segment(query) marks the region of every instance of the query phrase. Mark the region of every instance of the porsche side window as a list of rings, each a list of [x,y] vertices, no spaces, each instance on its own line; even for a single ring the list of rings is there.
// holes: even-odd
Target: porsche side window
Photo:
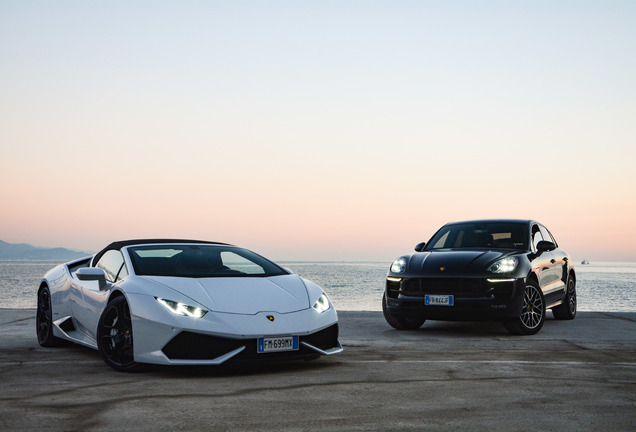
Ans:
[[[555,245],[557,244],[550,232],[544,226],[540,225],[539,226],[540,230],[542,234],[542,236],[544,240],[553,242]]]
[[[249,260],[232,252],[226,251],[220,253],[223,265],[229,269],[235,271],[245,274],[264,274],[265,272],[264,268]]]
[[[532,229],[532,241],[534,250],[537,250],[537,246],[540,241],[544,240],[542,236],[538,226],[534,225]]]
[[[119,251],[115,250],[109,250],[102,256],[96,264],[95,267],[100,268],[104,270],[107,280],[114,283],[117,279],[117,275],[119,274],[121,269],[124,264],[123,256]]]

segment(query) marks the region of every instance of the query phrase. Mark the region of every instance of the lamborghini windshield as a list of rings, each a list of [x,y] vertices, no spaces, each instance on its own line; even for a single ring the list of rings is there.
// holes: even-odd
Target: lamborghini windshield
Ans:
[[[527,246],[526,229],[526,225],[522,223],[500,222],[488,222],[486,223],[464,223],[447,225],[438,231],[427,245],[425,250],[476,248],[505,249],[514,249],[525,250]]]
[[[166,276],[199,278],[212,277],[263,277],[289,274],[284,269],[255,253],[245,249],[229,246],[224,246],[164,244],[164,245],[141,246],[129,247],[128,251],[136,275],[145,276]]]

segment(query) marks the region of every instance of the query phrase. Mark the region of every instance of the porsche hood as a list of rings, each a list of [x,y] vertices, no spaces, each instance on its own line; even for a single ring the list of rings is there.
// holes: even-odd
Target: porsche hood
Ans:
[[[263,277],[240,277],[192,278],[149,276],[142,276],[146,279],[174,290],[194,300],[211,311],[240,314],[255,314],[261,312],[267,312],[288,313],[306,309],[310,307],[307,289],[302,279],[295,274],[281,276]]]
[[[469,272],[481,273],[491,264],[497,260],[510,255],[514,255],[516,252],[489,250],[454,250],[452,251],[438,251],[419,253],[414,254],[410,257],[407,272],[410,274],[427,274],[427,275],[443,273],[446,277],[454,274],[465,275]]]

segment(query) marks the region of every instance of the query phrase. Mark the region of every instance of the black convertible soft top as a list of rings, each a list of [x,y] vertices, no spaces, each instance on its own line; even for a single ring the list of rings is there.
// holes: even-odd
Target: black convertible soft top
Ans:
[[[133,239],[131,240],[125,240],[113,242],[97,253],[93,258],[91,264],[92,267],[108,250],[119,250],[123,247],[127,246],[143,244],[171,244],[169,243],[181,244],[185,243],[204,244],[230,245],[226,243],[197,240],[177,239]]]

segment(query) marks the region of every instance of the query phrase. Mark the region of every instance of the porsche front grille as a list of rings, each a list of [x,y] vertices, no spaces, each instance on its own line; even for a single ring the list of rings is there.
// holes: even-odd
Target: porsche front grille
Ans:
[[[399,283],[387,282],[389,297],[397,298],[401,295],[411,297],[422,297],[426,294],[450,294],[467,297],[489,295],[495,294],[496,296],[510,294],[512,291],[513,282],[492,284],[485,279],[477,278],[411,278],[409,279],[404,279]]]

